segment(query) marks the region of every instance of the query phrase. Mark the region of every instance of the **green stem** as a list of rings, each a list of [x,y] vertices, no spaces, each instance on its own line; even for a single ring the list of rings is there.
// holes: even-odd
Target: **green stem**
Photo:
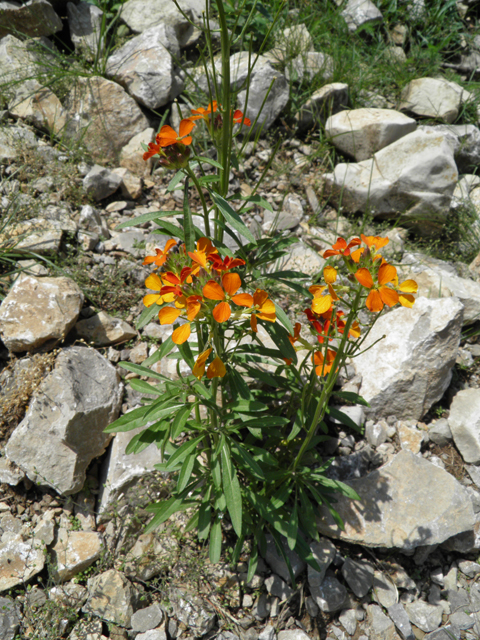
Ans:
[[[186,166],[186,171],[194,184],[196,188],[199,195],[204,213],[204,217],[205,231],[207,237],[210,237],[210,228],[208,214],[208,207],[199,182],[193,171],[189,165]]]

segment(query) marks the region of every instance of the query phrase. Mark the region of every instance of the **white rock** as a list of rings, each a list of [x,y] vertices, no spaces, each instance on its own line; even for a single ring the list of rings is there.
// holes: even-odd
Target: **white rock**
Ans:
[[[377,320],[362,348],[372,348],[352,360],[356,371],[362,378],[360,394],[371,406],[366,409],[368,417],[386,417],[393,414],[399,419],[420,419],[436,401],[440,399],[450,383],[454,363],[456,358],[462,325],[463,305],[456,299],[429,300],[418,297],[413,308],[397,308]]]
[[[295,118],[298,130],[304,130],[319,122],[325,122],[330,115],[334,114],[348,106],[349,99],[348,95],[349,89],[348,85],[343,83],[332,83],[323,86],[312,94],[305,104],[300,109]]]
[[[478,465],[480,462],[480,389],[470,388],[459,391],[455,396],[451,404],[448,422],[455,443],[463,458],[466,463]]]
[[[450,202],[458,176],[454,159],[452,139],[446,134],[436,134],[424,131],[415,131],[405,136],[376,153],[374,159],[354,163],[337,165],[333,173],[324,176],[327,189],[331,190],[335,204],[341,200],[342,208],[351,212],[368,210],[375,216],[394,217],[406,227],[415,228],[419,234],[428,236],[432,233],[436,233],[442,228],[448,215]]]
[[[51,3],[46,0],[30,0],[21,6],[15,2],[2,2],[2,7],[0,15],[0,38],[9,33],[20,33],[31,37],[50,36],[62,29],[62,22],[54,10]]]
[[[153,164],[153,159],[151,158],[146,161],[143,160],[144,151],[142,147],[142,143],[147,145],[155,139],[155,131],[153,128],[149,127],[132,138],[129,143],[122,148],[120,155],[120,166],[126,168],[133,173],[139,175],[149,174]]]
[[[140,33],[152,27],[163,23],[173,27],[181,46],[184,46],[192,35],[193,28],[189,21],[193,19],[201,25],[202,13],[205,9],[205,0],[181,0],[179,3],[181,8],[187,17],[182,14],[170,0],[128,0],[122,7],[122,19],[134,33]]]
[[[416,129],[416,121],[395,110],[387,109],[365,109],[342,111],[328,118],[325,128],[328,137],[340,151],[355,158],[357,162],[371,158],[375,153]]]
[[[420,116],[442,119],[447,123],[451,123],[455,121],[463,104],[473,99],[473,95],[456,83],[438,78],[432,78],[426,77],[412,80],[403,90],[401,96],[400,110],[406,110]]]
[[[66,123],[66,115],[61,103],[55,94],[49,88],[42,86],[36,79],[27,79],[15,88],[15,96],[9,103],[9,111],[11,115],[24,120],[40,129],[56,135],[60,135]]]
[[[354,32],[360,27],[367,24],[378,24],[383,22],[383,15],[371,0],[349,0],[342,12],[343,17],[344,17],[350,31]]]
[[[104,40],[102,39],[101,30],[103,11],[98,7],[92,4],[82,1],[77,4],[70,2],[67,3],[68,24],[70,32],[71,39],[75,47],[76,51],[91,58],[102,54],[104,49]]]
[[[317,75],[321,75],[324,80],[328,81],[332,79],[334,72],[334,62],[332,57],[324,53],[312,51],[307,52],[299,55],[293,59],[285,71],[285,75],[289,81],[294,81],[301,82],[306,79],[311,80]]]
[[[87,341],[92,343],[96,346],[107,346],[127,341],[137,336],[137,332],[130,325],[120,318],[113,317],[104,312],[100,312],[84,320],[77,322],[75,326],[75,331],[77,335]]]

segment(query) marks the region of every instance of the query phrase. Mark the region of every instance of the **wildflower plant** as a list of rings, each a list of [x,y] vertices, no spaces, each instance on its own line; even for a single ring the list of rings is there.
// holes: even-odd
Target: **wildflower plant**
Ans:
[[[139,328],[157,317],[160,324],[173,326],[171,336],[141,365],[121,363],[124,368],[142,376],[129,382],[134,389],[147,395],[142,406],[126,414],[108,427],[109,433],[144,428],[132,438],[126,453],[137,453],[154,442],[159,450],[158,470],[174,475],[177,484],[168,500],[148,506],[153,516],[147,527],[148,532],[167,520],[174,512],[188,510],[191,516],[186,530],[196,530],[200,540],[208,541],[212,563],[220,559],[224,530],[236,538],[232,561],[238,561],[245,539],[252,539],[248,580],[255,573],[259,550],[265,550],[267,531],[273,536],[279,552],[290,566],[281,541],[285,537],[289,547],[317,569],[307,540],[319,538],[315,522],[321,506],[328,509],[339,526],[344,527],[333,506],[336,492],[357,500],[356,492],[342,482],[326,477],[329,462],[321,448],[328,436],[327,417],[334,418],[357,430],[355,423],[328,402],[334,396],[342,402],[367,403],[356,394],[335,390],[337,379],[347,360],[361,351],[371,323],[361,327],[359,312],[365,309],[373,321],[388,308],[397,304],[412,307],[417,284],[410,279],[399,284],[395,267],[380,255],[389,238],[363,236],[347,241],[341,237],[324,255],[325,267],[308,290],[303,285],[308,276],[296,271],[267,272],[269,280],[275,280],[307,298],[303,324],[292,322],[263,284],[265,268],[287,252],[288,241],[274,236],[256,240],[241,218],[253,205],[270,206],[255,194],[244,196],[228,193],[228,178],[236,141],[253,124],[244,113],[233,108],[235,97],[228,80],[231,36],[227,32],[222,0],[217,0],[224,66],[221,85],[214,76],[208,83],[218,89],[207,105],[193,109],[190,117],[182,119],[178,132],[163,124],[154,142],[145,149],[144,159],[157,158],[162,166],[176,171],[168,189],[172,189],[184,179],[183,211],[140,215],[135,222],[156,221],[159,233],[174,236],[144,259],[153,270],[146,280],[145,311],[140,315]],[[195,155],[196,133],[203,126],[215,151],[215,159]],[[190,204],[190,182],[200,198],[205,232],[194,225]],[[173,380],[154,366],[169,357],[177,360],[177,379]],[[237,251],[231,251],[224,241],[226,234],[237,243]],[[201,169],[207,162],[216,173],[206,176]],[[205,19],[207,40],[209,15]],[[176,217],[177,225],[165,218]]]

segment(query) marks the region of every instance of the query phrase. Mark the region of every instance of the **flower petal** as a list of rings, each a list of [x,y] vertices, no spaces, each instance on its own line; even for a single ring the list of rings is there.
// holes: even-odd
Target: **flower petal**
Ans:
[[[221,377],[223,378],[226,374],[226,370],[225,366],[219,357],[217,356],[212,362],[209,366],[207,370],[207,378],[211,379],[215,377]]]
[[[250,318],[250,322],[252,331],[257,332],[257,319],[255,314],[252,314]]]
[[[259,307],[261,307],[265,302],[268,298],[268,294],[265,290],[257,289],[254,294],[253,298],[253,302],[254,306]]]
[[[396,268],[392,265],[388,263],[385,263],[380,266],[378,273],[378,282],[381,286],[391,282],[396,278],[397,274]]]
[[[190,323],[186,323],[176,328],[172,334],[172,341],[176,344],[182,344],[187,341],[190,336],[191,332]]]
[[[401,283],[398,287],[400,291],[407,293],[417,293],[418,289],[418,285],[416,281],[411,279],[410,279]]]
[[[189,321],[193,321],[199,312],[201,308],[201,303],[198,301],[193,301],[195,302],[191,302],[187,303],[187,318]]]
[[[159,305],[163,304],[163,298],[161,295],[157,294],[147,294],[143,299],[143,304],[147,307],[149,307],[156,303]]]
[[[381,298],[383,303],[390,307],[396,305],[399,301],[399,295],[395,290],[388,287],[380,287],[379,292]]]
[[[212,300],[224,300],[225,296],[224,292],[219,284],[213,280],[209,280],[204,286],[202,291],[205,298]]]
[[[410,308],[413,307],[415,300],[414,296],[410,294],[399,294],[399,302],[402,306]]]
[[[335,282],[337,278],[337,270],[332,266],[326,266],[323,271],[323,273],[324,279],[327,284],[331,284]]]
[[[222,323],[226,321],[230,318],[231,314],[231,308],[227,302],[220,302],[213,310],[213,317],[217,322]]]
[[[195,125],[196,124],[189,119],[183,119],[180,123],[179,130],[179,138],[183,138],[189,134],[191,132]],[[181,140],[184,144],[188,144],[185,140]]]
[[[192,370],[193,375],[196,376],[200,380],[203,375],[204,375],[205,371],[205,363],[213,349],[209,348],[203,352],[198,356],[194,366]]]
[[[311,308],[315,313],[319,315],[329,310],[332,305],[332,299],[330,295],[326,295],[326,296],[314,298],[312,301]]]
[[[372,312],[380,312],[383,308],[384,304],[378,291],[374,289],[372,289],[369,294],[366,300],[366,305],[368,309]]]
[[[233,296],[241,286],[241,281],[240,276],[236,273],[226,273],[222,278],[222,284],[226,292],[231,296]]]
[[[232,302],[233,302],[238,305],[250,308],[253,306],[253,298],[250,294],[244,293],[235,295],[231,298]]]
[[[359,268],[355,274],[355,277],[360,284],[365,287],[371,289],[374,283],[371,275],[368,269],[364,268]]]
[[[183,312],[179,309],[177,309],[170,307],[163,307],[159,312],[159,320],[161,325],[169,324],[173,324],[181,314]]]
[[[157,274],[153,273],[146,278],[145,282],[145,286],[149,289],[156,291],[160,291],[161,287],[162,289],[163,284],[160,278]]]

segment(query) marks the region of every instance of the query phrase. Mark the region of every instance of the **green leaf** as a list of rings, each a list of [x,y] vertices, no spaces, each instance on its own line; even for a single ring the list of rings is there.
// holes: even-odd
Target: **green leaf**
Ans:
[[[294,550],[297,543],[298,527],[298,519],[297,504],[295,503],[292,511],[292,515],[290,520],[288,524],[287,533],[287,543],[290,549]]]
[[[222,462],[222,475],[223,487],[228,511],[235,531],[238,537],[242,535],[242,499],[240,486],[237,475],[230,456],[230,451],[227,443],[225,442],[221,450]]]
[[[301,488],[300,493],[300,505],[299,518],[302,530],[310,537],[318,541],[319,537],[318,530],[316,524],[316,515],[315,510],[305,490]]]
[[[172,211],[158,211],[156,212],[149,212],[135,217],[118,225],[114,230],[119,230],[128,227],[132,227],[140,225],[146,222],[152,221],[166,217],[177,215],[182,212]]]
[[[169,469],[173,468],[176,464],[184,460],[191,452],[195,450],[197,446],[201,443],[203,439],[203,435],[186,442],[178,448],[174,454],[170,457],[166,463],[166,468]]]
[[[149,307],[145,308],[141,313],[137,320],[135,325],[137,330],[141,329],[145,326],[156,316],[157,316],[160,309],[159,305],[154,304]]]
[[[183,430],[192,410],[192,405],[188,404],[187,406],[181,408],[177,413],[173,421],[172,425],[172,429],[171,436],[172,440],[176,440],[180,434]]]
[[[149,410],[151,406],[147,405],[131,411],[125,414],[109,425],[103,430],[106,433],[125,432],[136,428],[145,424],[145,415]]]
[[[195,503],[191,501],[186,501],[182,498],[177,498],[173,497],[164,502],[147,506],[147,511],[153,511],[155,515],[144,530],[145,534],[149,533],[154,529],[167,520],[172,515],[176,512],[186,510]]]
[[[286,329],[289,333],[292,337],[294,333],[294,328],[290,321],[287,315],[284,311],[281,306],[276,303],[274,303],[277,318]]]
[[[129,382],[132,389],[141,393],[146,394],[155,395],[159,396],[164,394],[164,389],[159,389],[140,379],[133,379],[129,381]]]
[[[234,402],[229,403],[224,407],[227,409],[234,412],[249,413],[251,412],[264,411],[268,409],[267,405],[257,401],[245,399],[241,399]]]
[[[221,483],[222,481],[220,464],[218,455],[214,452],[212,452],[210,467],[211,475],[215,486],[217,490],[221,490]]]
[[[252,580],[258,565],[258,544],[253,543],[249,561],[247,576],[247,583]]]
[[[334,396],[355,404],[361,404],[365,406],[370,407],[370,405],[363,397],[358,394],[353,392],[343,391],[334,391],[332,395]]]
[[[247,202],[250,202],[261,207],[270,211],[273,212],[273,208],[271,204],[266,200],[260,196],[255,194],[256,195],[250,196],[241,196],[241,199]]]
[[[162,342],[161,346],[148,358],[141,364],[148,367],[153,364],[154,364],[162,359],[172,351],[175,345],[170,335],[166,340]]]
[[[189,196],[188,192],[189,184],[189,178],[187,177],[185,181],[184,189],[183,204],[183,224],[186,252],[193,252],[195,249],[195,236],[193,226],[193,221],[191,212],[189,204]]]
[[[174,176],[171,180],[167,188],[168,193],[169,192],[173,191],[185,175],[184,171],[181,168]]]
[[[236,394],[242,398],[248,400],[248,399],[252,400],[252,394],[242,375],[238,371],[232,367],[230,367],[227,376],[227,378]]]
[[[197,533],[199,540],[206,540],[208,536],[210,530],[211,522],[211,509],[210,500],[211,488],[210,486],[207,492],[202,501],[202,503],[199,509],[198,529],[198,533]]]
[[[256,241],[253,235],[244,224],[238,214],[233,209],[227,201],[219,195],[211,191],[211,196],[213,200],[222,213],[228,223],[242,235],[255,245]]]
[[[183,344],[179,344],[178,347],[180,353],[183,358],[190,368],[193,369],[195,361],[191,348],[188,342],[184,342]]]
[[[258,426],[263,428],[264,427],[275,427],[282,426],[289,423],[290,421],[288,418],[279,416],[266,416],[261,418],[255,418],[247,420],[242,424],[243,427],[247,427],[251,426],[254,427]]]
[[[279,349],[282,357],[292,359],[293,363],[297,363],[297,356],[294,348],[289,339],[289,335],[285,328],[276,323],[265,323],[264,328],[270,336]]]
[[[211,527],[210,533],[209,550],[209,558],[211,563],[214,564],[219,563],[221,555],[222,535],[221,520],[217,517],[214,521]]]
[[[160,233],[163,231],[167,232],[167,234],[178,238],[184,242],[184,234],[182,229],[178,226],[172,223],[163,220],[156,222],[161,229],[153,231],[153,233]]]
[[[212,159],[207,157],[198,156],[194,156],[190,159],[201,163],[205,163],[210,164],[210,165],[223,170],[223,166],[218,162]]]
[[[220,178],[218,175],[205,175],[207,176],[203,176],[198,179],[199,184],[202,185],[202,186],[219,182]]]
[[[198,530],[199,514],[198,510],[188,522],[185,526],[184,530],[184,533],[188,533],[194,530]]]
[[[120,362],[119,366],[129,371],[131,371],[140,375],[161,380],[167,382],[173,382],[165,376],[154,371],[147,367],[128,362]]]
[[[350,416],[332,406],[326,408],[326,413],[337,420],[342,424],[349,427],[355,431],[362,433],[362,428],[357,425]]]
[[[186,457],[184,461],[180,472],[177,481],[177,491],[183,491],[188,484],[191,476],[196,459],[196,453],[194,453]]]

